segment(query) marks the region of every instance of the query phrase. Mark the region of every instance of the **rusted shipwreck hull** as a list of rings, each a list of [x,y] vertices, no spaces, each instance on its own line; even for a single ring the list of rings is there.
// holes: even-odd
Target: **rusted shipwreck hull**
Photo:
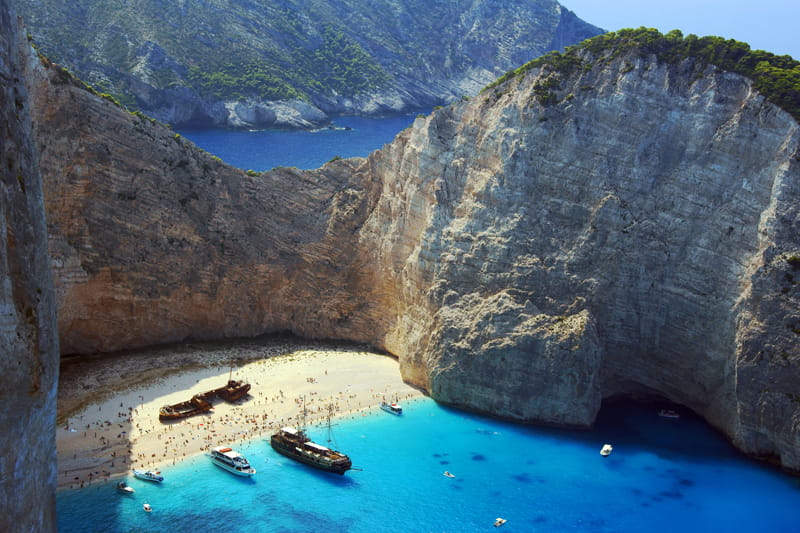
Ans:
[[[163,421],[173,420],[185,418],[196,415],[205,413],[213,409],[212,401],[218,397],[229,402],[234,402],[246,396],[251,388],[250,384],[234,380],[229,380],[227,384],[223,387],[195,395],[188,401],[161,407],[159,411],[159,419]]]
[[[214,407],[201,395],[195,395],[188,401],[161,407],[159,411],[159,420],[172,420],[185,418],[210,411]]]

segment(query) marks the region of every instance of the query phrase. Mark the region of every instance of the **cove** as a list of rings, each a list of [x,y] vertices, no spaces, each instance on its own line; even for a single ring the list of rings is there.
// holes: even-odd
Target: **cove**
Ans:
[[[231,165],[245,170],[264,171],[280,166],[296,167],[300,169],[318,168],[334,157],[364,157],[392,140],[401,131],[412,124],[415,117],[420,113],[428,113],[430,109],[401,115],[376,118],[345,116],[336,118],[332,127],[313,130],[289,130],[271,129],[250,131],[215,129],[193,129],[179,130],[179,133],[200,147]]]

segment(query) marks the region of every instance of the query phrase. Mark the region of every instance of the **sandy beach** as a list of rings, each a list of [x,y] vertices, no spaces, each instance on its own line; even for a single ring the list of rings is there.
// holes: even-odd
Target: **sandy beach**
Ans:
[[[281,339],[265,339],[201,345],[188,345],[79,360],[63,364],[59,390],[59,425],[57,429],[58,488],[78,488],[99,481],[127,475],[134,469],[167,469],[171,465],[221,444],[230,445],[260,436],[267,437],[280,426],[300,424],[304,401],[308,424],[323,420],[331,404],[336,417],[381,416],[377,406],[382,399],[402,402],[421,395],[420,391],[402,382],[396,359],[359,347]],[[235,404],[216,399],[212,412],[166,423],[159,421],[158,412],[163,405],[186,401],[196,394],[223,386],[230,377],[251,384],[249,395]]]

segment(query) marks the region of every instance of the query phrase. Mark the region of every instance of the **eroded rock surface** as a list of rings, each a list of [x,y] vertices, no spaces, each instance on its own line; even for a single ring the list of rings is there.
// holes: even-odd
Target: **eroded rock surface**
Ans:
[[[369,342],[399,356],[403,376],[444,402],[519,420],[574,426],[591,425],[603,397],[656,394],[690,407],[726,433],[744,452],[776,459],[786,468],[800,470],[800,444],[798,255],[798,124],[790,115],[764,100],[747,78],[687,61],[672,65],[624,53],[606,60],[585,56],[586,66],[549,84],[556,73],[543,66],[416,122],[392,143],[369,158],[337,161],[309,173],[283,168],[254,177],[226,166],[161,127],[88,93],[52,66],[35,69],[37,139],[42,155],[62,346],[65,353],[106,351],[190,338],[219,338],[288,330],[300,335]]]
[[[0,122],[4,126],[0,139],[0,160],[2,164],[0,193],[0,340],[0,453],[0,531],[29,532],[55,531],[56,448],[55,443],[56,393],[59,354],[56,329],[55,302],[47,252],[47,240],[41,179],[37,166],[37,157],[32,138],[28,96],[23,75],[30,52],[29,46],[7,2],[0,0]]]

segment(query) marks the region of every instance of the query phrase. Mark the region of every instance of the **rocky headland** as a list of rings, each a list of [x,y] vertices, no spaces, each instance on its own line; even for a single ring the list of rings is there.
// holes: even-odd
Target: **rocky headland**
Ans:
[[[361,114],[378,115],[445,104],[474,93],[501,74],[551,50],[559,50],[602,32],[553,0],[510,1],[506,0],[438,0],[434,2],[415,0],[268,1],[252,2],[217,0],[189,3],[162,0],[58,2],[51,0],[20,0],[17,4],[36,43],[44,53],[104,93],[112,94],[132,110],[137,109],[163,122],[179,126],[218,126],[242,128],[288,127],[307,128],[327,123],[332,115]]]
[[[363,341],[398,356],[404,378],[443,402],[520,421],[583,427],[590,426],[604,399],[620,396],[658,396],[691,408],[728,435],[740,450],[800,472],[800,352],[798,198],[800,183],[799,122],[755,89],[753,80],[690,57],[665,61],[636,47],[586,48],[523,68],[476,96],[418,119],[391,144],[367,158],[335,161],[311,172],[285,168],[254,175],[227,166],[154,121],[130,113],[99,96],[46,60],[29,62],[35,137],[41,158],[62,353],[92,353],[192,339],[214,339],[290,331],[300,336]]]

